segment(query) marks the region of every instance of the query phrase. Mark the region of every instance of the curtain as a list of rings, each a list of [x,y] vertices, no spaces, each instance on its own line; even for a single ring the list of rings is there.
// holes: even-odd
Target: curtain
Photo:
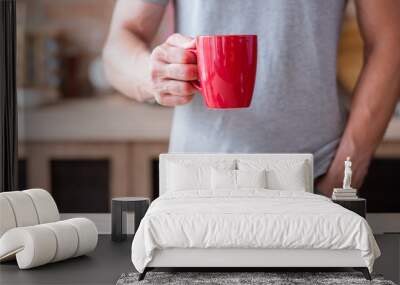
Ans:
[[[0,129],[1,133],[0,144],[0,191],[10,191],[17,190],[17,118],[16,95],[16,5],[15,0],[0,0]]]

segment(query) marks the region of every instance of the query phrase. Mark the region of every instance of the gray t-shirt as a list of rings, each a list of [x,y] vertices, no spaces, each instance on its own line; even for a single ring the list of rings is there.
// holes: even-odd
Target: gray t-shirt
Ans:
[[[256,82],[251,107],[246,109],[222,110],[210,110],[206,108],[200,95],[196,96],[190,104],[175,108],[170,145],[170,152],[278,153],[302,152],[313,153],[315,161],[315,177],[325,173],[336,151],[346,120],[346,112],[337,86],[336,69],[336,61],[337,45],[342,18],[346,0],[175,0],[175,15],[176,31],[189,36],[220,34],[258,34],[258,57]],[[169,0],[146,0],[166,5]]]

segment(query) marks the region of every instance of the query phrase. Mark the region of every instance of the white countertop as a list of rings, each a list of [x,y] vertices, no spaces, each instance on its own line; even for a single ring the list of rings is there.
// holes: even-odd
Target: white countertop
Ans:
[[[154,105],[138,103],[132,100],[125,98],[120,95],[108,95],[101,97],[63,100],[57,103],[29,109],[23,109],[18,112],[19,120],[19,139],[22,141],[167,141],[169,138],[173,109]]]
[[[54,104],[28,109],[18,111],[19,121],[19,137],[20,141],[168,141],[170,133],[173,109],[154,105],[139,103],[117,94],[99,97],[65,100]],[[393,119],[390,124],[385,134],[384,141],[400,141],[400,119]]]

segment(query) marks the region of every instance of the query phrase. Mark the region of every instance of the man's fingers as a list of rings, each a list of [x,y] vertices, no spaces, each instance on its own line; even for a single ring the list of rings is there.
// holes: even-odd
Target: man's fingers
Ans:
[[[163,78],[167,78],[177,80],[190,81],[197,80],[198,78],[198,72],[197,65],[193,64],[167,64],[162,67],[162,72]]]
[[[152,54],[152,57],[160,61],[162,61],[166,63],[180,63],[193,64],[197,62],[197,60],[195,54],[187,50],[169,45],[168,44],[164,44],[155,48]]]
[[[182,105],[189,103],[193,98],[194,95],[182,96],[178,96],[166,94],[162,95],[157,99],[157,101],[158,103],[164,106],[168,106],[170,107]]]
[[[187,49],[195,47],[195,39],[178,34],[174,34],[163,44],[155,48],[151,55],[151,62],[150,71],[151,79],[156,94],[155,96],[158,103],[165,106],[175,106],[187,104],[193,99],[193,95],[196,91],[196,88],[189,82],[198,79],[198,71],[196,63],[196,56],[192,52],[185,50]]]
[[[169,45],[185,49],[191,48],[195,48],[195,39],[190,37],[184,36],[180,34],[177,33],[172,35],[166,41]]]
[[[197,91],[195,87],[189,82],[180,81],[174,80],[167,80],[163,83],[165,87],[164,92],[167,93],[178,96],[186,96],[194,94]]]

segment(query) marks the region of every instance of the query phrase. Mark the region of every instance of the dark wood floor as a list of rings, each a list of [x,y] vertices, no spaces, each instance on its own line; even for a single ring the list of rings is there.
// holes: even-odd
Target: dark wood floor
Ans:
[[[115,284],[122,273],[135,271],[131,262],[130,255],[131,239],[120,243],[112,242],[110,236],[106,235],[100,235],[98,245],[95,251],[94,251],[87,256],[83,256],[68,260],[46,265],[32,269],[24,270],[19,270],[15,261],[0,264],[0,285],[32,284],[36,285],[51,284]]]
[[[31,284],[35,285],[54,284],[115,284],[122,273],[135,271],[130,258],[130,250],[132,238],[128,238],[125,242],[112,242],[110,235],[100,235],[98,244],[96,250],[86,256],[83,256],[27,270],[19,270],[16,261],[0,264],[0,285],[10,285]],[[310,268],[284,269],[272,268],[270,269],[264,269],[261,271],[316,271],[348,271],[352,269],[344,268]],[[192,269],[181,268],[178,271],[208,271],[211,269],[203,268]],[[211,271],[237,271],[237,269],[227,268],[214,269]],[[174,271],[174,269],[168,269],[164,268],[158,270],[165,271]],[[246,271],[253,271],[252,269],[246,267]],[[261,269],[253,269],[257,272]]]
[[[0,263],[0,285],[38,284],[42,285],[47,284],[115,284],[122,273],[135,271],[130,258],[130,251],[132,238],[128,238],[126,241],[118,243],[112,242],[109,235],[100,235],[98,245],[95,251],[86,256],[76,258],[27,270],[19,270],[16,262]],[[398,251],[400,244],[394,235],[376,236],[382,252],[382,257],[378,259],[375,265],[375,272],[383,274],[387,279],[392,280],[396,283],[398,279]],[[295,269],[282,269],[282,271],[347,271],[351,269],[338,268],[322,269],[313,268],[303,269]],[[281,271],[276,268],[265,271]],[[191,269],[178,269],[182,271],[191,271]],[[396,247],[389,247],[393,242]],[[389,243],[384,240],[390,238]]]

